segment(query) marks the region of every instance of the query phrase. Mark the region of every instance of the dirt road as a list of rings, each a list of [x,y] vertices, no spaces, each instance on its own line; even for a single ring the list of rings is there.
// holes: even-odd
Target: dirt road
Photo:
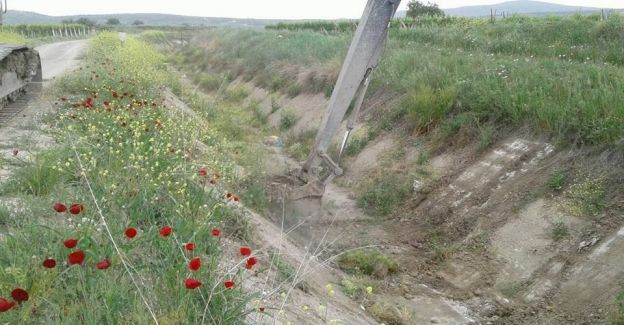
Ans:
[[[86,49],[88,42],[85,40],[76,40],[47,44],[43,45],[36,48],[40,54],[42,62],[43,76],[44,80],[50,80],[60,75],[73,67],[77,66],[83,53]]]

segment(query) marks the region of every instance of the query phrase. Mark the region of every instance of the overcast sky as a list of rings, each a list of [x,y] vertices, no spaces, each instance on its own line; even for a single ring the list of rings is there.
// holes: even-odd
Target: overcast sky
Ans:
[[[105,0],[8,0],[9,9],[32,11],[52,15],[95,14],[122,13],[165,13],[198,16],[221,17],[254,18],[309,19],[316,18],[330,19],[339,18],[359,18],[367,0]],[[624,8],[624,0],[547,0],[548,2],[578,6],[609,8]],[[450,8],[468,5],[503,3],[503,0],[440,0],[435,2],[443,8]],[[402,8],[406,7],[408,0],[402,0]]]

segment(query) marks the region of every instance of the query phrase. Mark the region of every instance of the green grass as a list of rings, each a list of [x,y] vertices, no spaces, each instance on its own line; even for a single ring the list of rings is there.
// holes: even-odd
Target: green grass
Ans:
[[[554,191],[559,191],[562,189],[566,182],[567,178],[567,176],[565,172],[557,172],[550,176],[548,180],[547,179],[547,184],[548,188]]]
[[[606,184],[606,180],[602,178],[587,177],[587,178],[579,180],[575,183],[569,186],[565,193],[567,200],[567,207],[570,212],[577,216],[582,217],[596,218],[601,216],[602,212],[605,210],[607,202]]]
[[[363,193],[358,196],[358,205],[370,215],[387,216],[393,212],[398,206],[402,205],[403,201],[409,196],[409,184],[406,183],[405,179],[398,176],[390,175],[386,175],[367,186]]]
[[[291,128],[296,124],[297,120],[297,119],[296,115],[292,112],[288,111],[284,111],[281,115],[279,123],[279,127],[281,131],[285,131],[290,129]]]
[[[350,251],[340,256],[337,261],[340,268],[350,274],[374,275],[378,270],[383,268],[387,270],[388,273],[394,273],[398,271],[399,265],[397,261],[391,257],[388,256],[376,249],[359,249]]]
[[[11,213],[8,207],[4,205],[0,205],[0,226],[5,226],[9,223],[11,215]]]
[[[553,224],[551,232],[551,238],[555,241],[559,241],[568,237],[569,235],[569,230],[567,225],[562,221],[558,221]]]
[[[30,300],[0,316],[5,323],[94,324],[122,323],[145,324],[153,322],[131,278],[132,275],[162,324],[201,323],[205,309],[210,323],[243,324],[250,310],[245,307],[253,295],[241,291],[242,269],[234,269],[226,275],[219,264],[235,265],[241,259],[226,260],[222,241],[211,234],[213,228],[222,229],[222,236],[234,239],[249,238],[248,217],[224,196],[237,182],[235,156],[248,154],[200,118],[191,119],[183,114],[172,114],[160,104],[161,86],[181,89],[163,65],[164,58],[148,45],[130,37],[123,44],[116,33],[102,33],[91,41],[83,68],[63,79],[56,95],[70,98],[50,120],[50,130],[58,145],[38,155],[33,163],[17,169],[8,187],[19,206],[4,222],[0,259],[6,266],[0,274],[0,287],[6,298],[12,289],[19,286],[29,292]],[[71,251],[61,244],[68,238],[79,239],[78,248],[86,253],[85,265],[68,267],[66,262]],[[56,213],[51,207],[56,203],[82,203],[86,209],[78,216]],[[113,238],[123,253],[119,255],[101,223],[98,207],[102,210]],[[191,257],[202,258],[202,269],[191,274],[186,261]],[[204,285],[194,290],[185,289],[184,282],[189,276],[199,279]],[[50,256],[58,261],[55,269],[42,268],[42,261]],[[139,229],[137,237],[130,240],[123,236],[127,226]],[[94,264],[106,258],[111,259],[111,268],[99,271]],[[162,237],[158,232],[165,224],[173,227],[174,236]],[[185,252],[179,247],[190,240],[198,245],[194,252]],[[87,96],[93,99],[93,107],[72,108],[72,104],[85,103]],[[196,140],[206,143],[208,152],[192,150]],[[222,282],[231,279],[238,283],[235,289],[226,291]],[[234,105],[240,94],[233,94],[222,105]],[[208,168],[210,173],[205,179],[198,175],[199,168]],[[121,256],[131,265],[130,273],[122,266]],[[214,186],[207,181],[215,178]],[[109,109],[103,104],[110,101]]]
[[[610,323],[610,324],[615,325],[620,325],[624,324],[624,291],[621,291],[616,298],[615,302],[616,304],[616,309],[614,314],[613,319]]]
[[[483,19],[449,18],[432,18],[408,21],[409,29],[392,28],[388,48],[372,82],[371,92],[388,90],[404,96],[404,104],[395,112],[387,112],[392,119],[379,121],[389,130],[407,113],[412,128],[425,133],[433,128],[444,128],[449,137],[459,129],[476,125],[496,125],[497,129],[530,126],[534,131],[559,138],[568,143],[608,144],[623,138],[624,104],[624,60],[621,54],[624,48],[621,36],[624,30],[624,17],[614,13],[604,22],[595,15],[562,17],[511,17],[492,24]],[[207,49],[185,48],[183,55],[188,62],[205,62],[208,67],[244,76],[269,89],[295,94],[295,85],[303,91],[319,92],[333,84],[349,43],[351,32],[335,32],[327,35],[297,28],[279,30],[253,31],[215,30],[201,36],[207,40],[218,40],[218,46]],[[484,129],[469,133],[484,147],[496,140],[497,133]],[[315,74],[300,84],[299,75],[314,66]],[[320,86],[312,80],[323,80]]]

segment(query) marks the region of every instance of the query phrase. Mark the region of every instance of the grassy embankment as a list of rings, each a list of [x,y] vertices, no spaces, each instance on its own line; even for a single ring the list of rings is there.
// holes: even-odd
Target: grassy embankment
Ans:
[[[57,145],[38,154],[30,161],[24,161],[7,183],[2,185],[2,242],[0,255],[4,268],[0,275],[0,297],[11,300],[10,293],[17,286],[29,292],[30,299],[1,314],[0,319],[9,323],[77,324],[122,323],[146,324],[152,321],[149,308],[162,324],[200,323],[241,324],[246,313],[255,312],[246,307],[250,297],[240,291],[240,283],[247,273],[243,256],[226,257],[225,250],[238,251],[238,247],[226,247],[227,237],[245,238],[244,213],[226,193],[242,180],[235,174],[237,157],[247,153],[240,145],[228,141],[201,119],[192,119],[161,102],[161,86],[168,86],[181,93],[179,85],[163,67],[163,57],[146,44],[131,38],[122,43],[113,33],[99,35],[91,42],[84,67],[61,80],[54,90],[61,98],[58,112],[46,118]],[[189,261],[192,257],[201,259],[201,269],[191,271]],[[188,278],[198,279],[203,285],[195,289],[189,289]],[[195,141],[206,143],[208,152],[195,151]],[[226,280],[237,284],[234,288],[225,288]],[[69,209],[59,214],[60,208],[57,203],[63,204]],[[193,242],[196,248],[190,250],[183,244]],[[173,227],[169,235],[166,227]],[[218,237],[213,229],[220,229]]]
[[[347,155],[355,155],[381,132],[400,129],[407,136],[417,134],[429,139],[428,148],[419,159],[425,164],[430,152],[436,152],[453,145],[462,146],[475,142],[480,150],[485,149],[514,130],[524,129],[538,135],[550,137],[560,144],[609,146],[618,143],[624,135],[624,60],[620,54],[624,51],[624,16],[612,15],[607,21],[601,21],[595,16],[552,17],[546,18],[511,17],[492,24],[486,20],[457,18],[427,19],[406,22],[410,28],[400,30],[395,22],[384,58],[374,77],[369,95],[390,94],[399,100],[372,114],[366,131],[355,136],[347,150]],[[230,81],[241,76],[268,90],[293,96],[303,92],[330,94],[351,37],[351,32],[318,33],[312,30],[288,30],[289,26],[282,26],[283,30],[211,30],[195,40],[197,44],[182,49],[175,58],[175,63],[187,69],[203,89],[210,91],[227,86]],[[361,204],[383,216],[393,209],[375,204],[389,191],[375,188],[362,195]],[[291,153],[303,157],[308,152],[315,132],[307,132],[296,139],[286,139]],[[394,184],[399,187],[390,191],[405,194],[410,184]],[[320,29],[323,24],[301,27]]]
[[[385,132],[398,133],[402,139],[423,144],[425,148],[418,157],[418,165],[426,164],[430,156],[452,147],[474,146],[478,150],[484,150],[513,132],[531,133],[537,137],[544,137],[562,146],[586,146],[600,149],[619,150],[624,133],[624,39],[624,16],[614,15],[604,22],[596,16],[549,17],[538,18],[512,17],[492,24],[483,19],[437,18],[407,21],[408,29],[398,29],[399,23],[394,23],[383,61],[374,77],[369,96],[390,95],[401,100],[388,102],[382,110],[370,113],[365,132],[358,133],[347,150],[347,155],[356,155],[373,139]],[[304,26],[287,25],[266,30],[213,30],[196,39],[196,43],[178,52],[173,61],[187,71],[205,91],[222,89],[239,76],[278,95],[283,94],[293,97],[302,92],[330,94],[351,37],[349,24],[338,25],[334,30],[321,23]],[[569,170],[555,173],[536,193],[543,195],[548,188],[564,196],[571,214],[596,220],[604,216],[621,185],[613,178]],[[360,205],[375,215],[391,215],[409,195],[411,183],[396,180],[406,180],[401,169],[399,178],[387,173],[358,188]],[[305,154],[309,151],[310,139],[300,138],[286,142]],[[552,234],[555,239],[567,236],[567,230],[555,227]],[[308,138],[314,137],[314,132],[305,132]]]

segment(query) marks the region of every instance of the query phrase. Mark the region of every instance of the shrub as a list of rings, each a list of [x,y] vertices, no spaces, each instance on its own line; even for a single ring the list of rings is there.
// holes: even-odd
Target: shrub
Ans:
[[[340,256],[337,261],[340,268],[346,272],[352,274],[357,274],[372,275],[381,270],[388,271],[385,273],[394,273],[398,271],[399,265],[397,261],[376,249],[359,249],[350,251]]]
[[[375,215],[384,216],[389,214],[408,197],[410,185],[406,183],[406,180],[395,176],[387,176],[378,181],[373,183],[367,188],[365,192],[360,195],[358,199],[358,204],[361,208],[365,209],[367,213]]]
[[[558,191],[562,189],[566,180],[566,174],[563,172],[557,172],[549,177],[547,184],[548,188],[549,188],[554,191]]]
[[[551,231],[552,239],[556,241],[558,241],[568,237],[569,235],[569,230],[567,225],[562,221],[559,221],[554,223]]]
[[[286,111],[281,114],[280,122],[279,126],[280,130],[284,131],[288,130],[296,124],[297,120],[297,118],[294,113]]]
[[[597,217],[602,213],[606,206],[606,201],[605,180],[602,178],[586,178],[586,179],[578,183],[571,185],[569,189],[565,192],[568,199],[568,208],[575,216],[584,216]]]

